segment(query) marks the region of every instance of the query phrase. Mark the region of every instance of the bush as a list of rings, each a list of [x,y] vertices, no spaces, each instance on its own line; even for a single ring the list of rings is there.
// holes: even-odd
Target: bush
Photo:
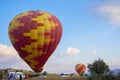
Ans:
[[[111,74],[106,75],[94,76],[92,76],[88,77],[88,80],[120,80],[120,75],[118,74],[119,75],[114,75],[110,73]]]

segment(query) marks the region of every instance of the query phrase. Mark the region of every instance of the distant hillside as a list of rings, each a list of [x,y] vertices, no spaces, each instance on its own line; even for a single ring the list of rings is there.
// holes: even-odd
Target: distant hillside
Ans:
[[[120,69],[113,69],[112,71],[111,69],[109,73],[111,73],[115,75],[120,74]],[[92,74],[90,72],[86,72],[88,73],[84,73],[87,74],[89,76]]]
[[[115,75],[120,74],[120,69],[116,69],[109,71],[111,72]]]

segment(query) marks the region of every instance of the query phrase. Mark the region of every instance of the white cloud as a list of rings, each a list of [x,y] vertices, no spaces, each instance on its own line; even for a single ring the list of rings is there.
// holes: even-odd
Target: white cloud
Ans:
[[[65,52],[64,55],[61,56],[58,56],[58,54],[53,55],[49,59],[45,65],[44,67],[44,71],[47,71],[51,73],[68,73],[69,72],[69,73],[72,73],[75,72],[74,66],[75,67],[76,61],[74,59],[77,59],[75,58],[75,55],[73,59],[73,56],[68,56]],[[75,62],[74,62],[75,61]]]
[[[80,50],[79,52],[79,49],[70,47],[68,47],[66,51],[67,54],[79,54]]]
[[[74,70],[74,63],[75,65],[74,60],[75,59],[77,58],[73,58],[73,56],[68,56],[68,54],[73,54],[74,56],[75,57],[74,53],[75,54],[78,54],[79,52],[80,51],[76,48],[68,47],[66,51],[66,52],[61,53],[59,54],[55,54],[50,57],[46,63],[45,67],[44,65],[44,70],[42,71],[47,70],[49,72],[56,72],[54,73],[58,72],[56,73],[67,72],[73,72]],[[0,44],[0,68],[9,68],[24,69],[31,70],[31,69],[27,63],[21,59],[16,51],[12,46],[8,46],[6,45]],[[68,62],[70,61],[71,63]]]
[[[106,2],[106,4],[98,6],[96,10],[98,11],[96,12],[100,12],[99,13],[104,15],[107,16],[108,19],[113,26],[120,26],[120,4],[113,3],[107,4]]]
[[[96,53],[97,55],[97,51],[94,47],[90,46],[88,48],[91,53],[95,55]]]
[[[68,72],[72,72],[70,73],[75,72],[75,70],[75,68],[74,70],[75,65],[78,61],[78,58],[76,57],[79,57],[79,51],[80,53],[79,49],[71,47],[68,47],[65,51],[57,54],[53,54],[47,62],[45,66],[44,70],[47,70],[49,72],[54,72],[52,73],[57,72],[57,73]]]
[[[0,67],[5,68],[15,68],[19,69],[17,68],[21,69],[23,68],[26,69],[30,69],[28,65],[20,58],[17,52],[12,46],[8,46],[3,44],[0,44]]]
[[[92,50],[93,55],[94,54],[97,54],[97,50],[93,49],[95,50]]]
[[[13,47],[1,44],[0,45],[0,54],[7,55],[16,55],[17,53],[17,52]]]
[[[0,68],[9,68],[24,69],[31,70],[29,66],[30,65],[26,65],[28,64],[22,60],[19,56],[17,52],[12,46],[8,46],[6,45],[0,44]],[[76,48],[73,48],[69,47],[66,51],[68,52],[66,53],[65,52],[58,54],[60,55],[56,54],[51,56],[50,59],[48,59],[47,63],[46,61],[45,70],[47,70],[49,72],[60,72],[58,73],[63,72],[61,71],[62,69],[64,73],[65,72],[69,72],[67,71],[73,70],[73,71],[75,70],[71,68],[71,64],[68,63],[69,59],[73,58],[71,57],[73,56],[68,56],[67,54],[78,54],[79,52],[80,51]],[[69,68],[66,69],[66,67],[68,67],[69,65]],[[74,60],[70,61],[73,62],[73,61]]]

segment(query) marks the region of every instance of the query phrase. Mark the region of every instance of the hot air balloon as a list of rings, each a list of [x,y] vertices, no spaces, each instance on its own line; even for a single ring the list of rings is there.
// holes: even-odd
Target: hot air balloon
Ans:
[[[57,17],[50,13],[37,10],[33,10],[19,14],[15,17],[14,17],[12,21],[10,22],[8,31],[10,40],[12,44],[17,51],[20,57],[36,72],[41,72],[44,66],[48,59],[55,50],[60,41],[60,40],[62,36],[62,27],[61,23]]]
[[[77,64],[75,67],[76,72],[80,75],[83,75],[86,69],[86,66],[83,64]]]

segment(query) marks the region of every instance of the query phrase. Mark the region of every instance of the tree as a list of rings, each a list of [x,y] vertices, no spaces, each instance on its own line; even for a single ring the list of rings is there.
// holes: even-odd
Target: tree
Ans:
[[[109,67],[103,60],[99,58],[100,59],[96,60],[91,64],[88,64],[87,68],[88,68],[90,73],[94,75],[95,74],[100,75],[101,74],[105,74],[109,71],[110,71]]]

